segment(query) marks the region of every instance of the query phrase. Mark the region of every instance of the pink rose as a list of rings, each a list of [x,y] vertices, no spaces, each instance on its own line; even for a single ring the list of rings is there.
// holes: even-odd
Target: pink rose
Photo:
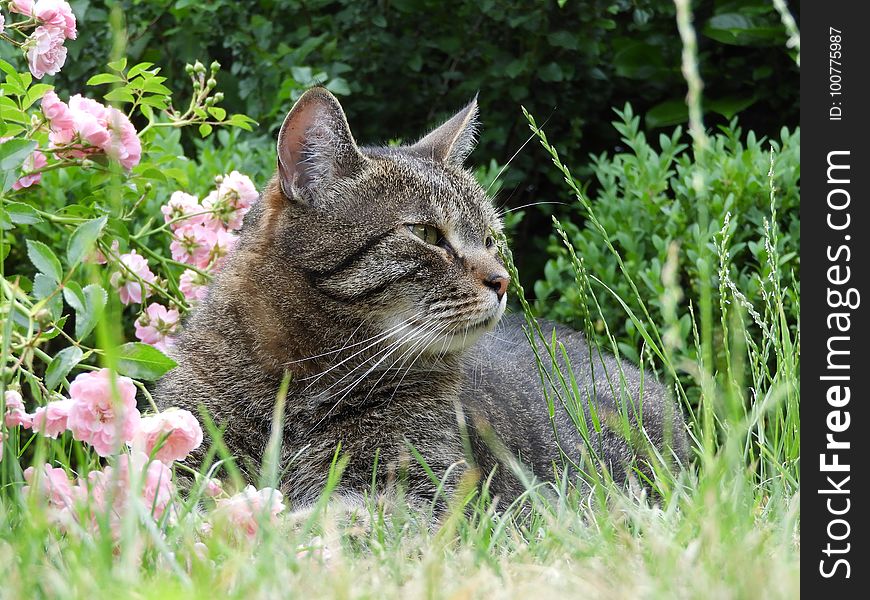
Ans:
[[[39,0],[31,7],[32,13],[44,24],[60,29],[67,39],[76,39],[77,34],[76,27],[76,19],[72,11],[70,6],[66,0]]]
[[[7,427],[11,427],[22,426],[26,428],[30,427],[32,423],[32,416],[26,412],[22,396],[18,391],[12,390],[6,390],[4,395],[5,401],[5,422]]]
[[[75,121],[73,113],[67,104],[60,100],[54,91],[50,90],[43,95],[41,102],[41,107],[43,113],[49,121],[51,128],[56,131],[62,131],[73,130],[75,126]]]
[[[25,44],[27,49],[26,54],[30,71],[35,78],[40,79],[46,74],[53,75],[60,71],[64,64],[67,56],[67,50],[63,45],[65,39],[63,30],[55,27],[47,26],[38,26]]]
[[[227,229],[235,230],[240,228],[244,217],[259,196],[251,180],[237,171],[233,171],[221,178],[217,190],[209,194],[203,201],[203,206],[213,212],[216,220],[220,221]]]
[[[154,346],[164,352],[170,340],[169,338],[177,329],[180,317],[178,311],[174,309],[169,309],[157,303],[151,303],[135,322],[135,336],[143,342]]]
[[[156,282],[156,277],[150,270],[147,259],[137,254],[135,250],[131,250],[131,253],[120,255],[120,260],[127,268],[113,273],[110,278],[111,284],[117,288],[121,302],[125,305],[133,303],[140,303],[152,293],[149,284]]]
[[[77,486],[79,496],[90,501],[93,513],[104,514],[108,511],[110,527],[114,536],[119,536],[121,520],[128,510],[131,499],[138,496],[155,519],[159,519],[170,505],[173,491],[172,472],[168,467],[159,461],[151,461],[145,453],[135,451],[130,454],[124,453],[118,456],[116,465],[106,466],[102,471],[91,471],[86,479],[80,479]],[[135,474],[140,486],[134,490],[130,474]],[[131,492],[140,490],[135,496]],[[112,505],[107,504],[111,497]]]
[[[100,456],[108,456],[116,452],[122,443],[132,441],[138,432],[140,421],[140,414],[136,406],[136,387],[130,378],[121,376],[115,377],[115,386],[118,398],[116,403],[112,390],[111,371],[105,368],[98,371],[83,373],[77,376],[71,385],[69,391],[70,397],[74,402],[68,417],[68,426],[75,439],[89,443]]]
[[[107,124],[107,108],[95,100],[76,94],[70,98],[69,106],[73,114],[75,124],[74,128],[83,141],[102,149],[110,142],[111,136]]]
[[[197,420],[189,411],[180,409],[170,409],[155,415],[144,417],[141,422],[141,439],[148,454],[165,463],[184,460],[187,455],[202,444],[203,438],[203,432]],[[163,442],[155,454],[154,449],[159,445],[162,440]]]
[[[73,511],[74,497],[74,492],[72,484],[63,468],[56,468],[46,464],[38,471],[31,466],[24,471],[24,478],[28,485],[22,486],[22,493],[26,498],[34,494],[37,500],[45,505],[51,522],[63,524],[71,523],[75,518]]]
[[[238,239],[238,235],[222,228],[215,230],[211,230],[208,235],[206,242],[209,252],[207,264],[211,265],[214,270],[220,270],[224,263],[227,256],[234,246]]]
[[[26,174],[19,179],[12,185],[12,189],[17,190],[29,187],[40,182],[42,178],[42,173],[31,173],[46,166],[47,160],[45,156],[42,152],[36,150],[25,159],[23,166],[23,170]]]
[[[33,414],[32,424],[33,430],[41,433],[45,436],[52,438],[56,438],[68,429],[68,418],[73,405],[74,401],[70,399],[61,400],[49,402],[45,407],[38,407]]]
[[[134,127],[126,115],[113,107],[107,107],[106,123],[111,138],[102,146],[107,155],[117,161],[124,167],[129,170],[138,164],[141,158],[141,143]]]
[[[219,479],[215,478],[207,478],[206,485],[205,483],[204,493],[211,498],[215,498],[223,493],[222,483]]]
[[[221,520],[234,529],[242,531],[249,537],[254,537],[258,530],[260,522],[268,523],[273,525],[277,523],[277,515],[284,510],[283,497],[280,491],[268,487],[258,491],[253,485],[248,485],[245,490],[229,498],[217,500],[215,509],[213,513],[214,518]]]
[[[197,272],[190,269],[186,269],[179,278],[179,288],[187,300],[192,302],[196,302],[204,300],[208,292],[208,282],[205,276]]]
[[[157,460],[152,460],[142,452],[134,452],[130,454],[122,454],[118,459],[119,480],[124,483],[124,488],[129,489],[131,485],[130,472],[132,468],[142,479],[142,498],[146,506],[155,518],[160,518],[171,501],[172,491],[172,472],[165,464]]]
[[[30,16],[34,16],[34,4],[33,0],[11,0],[9,7],[10,12]]]
[[[211,243],[214,231],[209,227],[201,223],[185,223],[175,230],[170,247],[171,255],[174,260],[187,263],[202,269],[207,268],[210,258]]]
[[[175,222],[170,224],[170,229],[174,231],[186,223],[202,223],[204,215],[190,216],[204,211],[200,205],[197,197],[182,191],[174,191],[168,202],[161,207],[165,223]]]

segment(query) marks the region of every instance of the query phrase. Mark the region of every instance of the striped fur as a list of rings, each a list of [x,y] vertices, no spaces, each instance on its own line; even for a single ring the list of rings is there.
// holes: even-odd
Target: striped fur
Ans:
[[[279,169],[244,222],[240,241],[200,307],[187,320],[173,352],[180,365],[161,380],[155,392],[160,406],[203,407],[225,428],[224,440],[251,478],[256,473],[270,434],[274,399],[285,371],[291,374],[281,450],[282,489],[297,506],[312,502],[320,493],[337,446],[350,458],[339,491],[347,497],[356,497],[369,488],[377,452],[379,468],[375,478],[380,493],[394,490],[398,481],[412,502],[430,502],[436,489],[409,449],[413,446],[451,491],[464,471],[473,466],[496,470],[491,489],[509,501],[523,491],[519,479],[503,464],[509,454],[517,457],[539,477],[551,477],[553,462],[560,463],[560,445],[579,457],[579,438],[565,411],[557,411],[555,428],[547,413],[534,360],[515,319],[501,319],[506,301],[496,289],[506,271],[489,239],[502,226],[490,199],[461,164],[473,143],[476,109],[474,103],[415,145],[397,148],[358,148],[336,99],[323,90],[311,90],[291,110],[279,136]],[[655,444],[686,458],[684,422],[665,391],[647,375],[641,392],[641,373],[632,365],[620,365],[611,357],[591,358],[581,334],[562,329],[579,380],[589,382],[590,398],[612,413],[623,395],[644,403],[644,427]],[[623,438],[607,428],[597,437],[604,459],[620,478],[633,452]],[[436,227],[443,243],[425,243],[408,227],[416,223]],[[594,371],[617,373],[622,366],[628,382],[618,394]]]

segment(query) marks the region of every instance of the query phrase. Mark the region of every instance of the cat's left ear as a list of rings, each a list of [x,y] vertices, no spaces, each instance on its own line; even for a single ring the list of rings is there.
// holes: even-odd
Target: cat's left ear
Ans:
[[[447,121],[409,148],[416,153],[455,166],[460,167],[476,145],[478,127],[479,129],[477,95],[471,102]]]
[[[340,179],[351,176],[363,168],[366,161],[352,136],[344,111],[336,98],[324,88],[318,87],[306,91],[291,109],[280,130],[277,143],[278,173],[282,191],[288,199],[309,203],[316,201],[318,194]]]

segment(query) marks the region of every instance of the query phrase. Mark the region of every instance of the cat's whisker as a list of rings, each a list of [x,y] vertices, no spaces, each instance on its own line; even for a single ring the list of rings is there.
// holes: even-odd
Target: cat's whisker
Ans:
[[[530,207],[534,206],[550,204],[563,205],[567,206],[568,204],[564,202],[554,201],[540,201],[519,206],[504,210],[499,210],[498,214],[500,218],[504,214]]]
[[[536,137],[536,134],[533,132],[527,139],[519,148],[501,168],[495,177],[486,189],[486,193],[488,194],[491,188],[495,183],[500,178],[503,173],[512,162],[526,146],[530,141]]]
[[[390,346],[391,350],[383,356],[360,377],[347,387],[343,391],[342,395],[310,429],[306,435],[310,434],[323,422],[327,419],[338,406],[360,382],[365,381],[368,376],[385,360],[394,352],[401,348],[402,344],[395,343]],[[405,339],[414,333],[412,331]]]
[[[376,346],[400,330],[411,325],[411,322],[419,316],[419,313],[403,321],[397,325],[378,335],[376,340],[364,348],[355,352],[343,360],[336,363],[324,371],[316,375],[312,375],[300,379],[300,381],[307,381],[312,378],[315,380],[302,391],[307,392],[323,376],[344,364],[348,361],[358,356],[370,348]]]
[[[400,388],[404,380],[411,371],[413,367],[427,349],[427,345],[423,344],[416,356],[410,363],[402,376],[399,381],[394,388],[392,393],[386,404],[388,404],[391,402]],[[391,381],[395,379],[395,374],[391,380]]]
[[[400,346],[408,339],[413,336],[416,328],[403,335],[403,337],[388,344],[382,348],[377,350],[373,355],[362,360],[338,379],[332,382],[328,387],[320,392],[325,393],[333,389],[343,381],[352,375],[359,369],[366,365],[370,361],[386,353],[391,353],[392,350]],[[344,389],[327,397],[325,400],[329,400],[336,395],[342,393],[346,387]],[[317,383],[317,379],[308,386],[309,388],[313,385]],[[359,382],[355,381],[351,386]],[[324,372],[321,377],[327,373]]]
[[[397,363],[404,358],[411,355],[418,346],[422,346],[421,353],[425,350],[429,342],[426,338],[433,332],[428,332],[419,339],[412,342],[410,346],[398,357],[393,362],[390,366],[386,368],[382,374],[375,383],[371,385],[368,393],[363,400],[364,403],[372,394],[377,389],[379,384],[390,370],[394,369]],[[401,366],[400,366],[397,372],[401,371]],[[395,378],[395,374],[391,380]],[[430,327],[433,331],[435,329]],[[403,361],[402,366],[404,366],[404,362]]]
[[[346,344],[369,320],[364,320],[354,331],[349,337],[341,348],[324,352],[320,354],[313,355],[308,357],[287,362],[287,364],[293,364],[327,356],[334,354],[340,353],[344,351],[366,343],[376,338],[382,337],[410,324],[411,321],[423,315],[422,310],[402,322],[385,331],[382,331],[353,344]],[[305,378],[306,380],[316,376],[316,375]]]
[[[386,358],[420,333],[431,325],[425,322],[421,329],[418,325],[414,327],[397,340],[395,340],[376,352],[371,356],[363,360],[321,392],[324,393],[334,388],[340,383],[349,377],[359,369],[363,367],[369,362],[377,358],[382,355]],[[358,384],[360,380],[355,380],[352,384],[329,396],[324,400],[328,400]],[[377,365],[383,361],[378,361]]]

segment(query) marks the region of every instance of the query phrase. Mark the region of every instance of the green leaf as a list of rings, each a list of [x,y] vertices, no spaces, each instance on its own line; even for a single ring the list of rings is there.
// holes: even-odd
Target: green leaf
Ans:
[[[645,120],[647,127],[654,128],[670,126],[682,123],[688,121],[688,109],[684,99],[673,99],[658,104],[650,109],[645,116]]]
[[[59,284],[50,277],[38,272],[34,278],[32,292],[34,297],[40,300],[48,299],[44,306],[49,310],[52,320],[56,321],[61,317],[63,308],[63,299],[60,294],[56,293]]]
[[[130,91],[124,88],[116,88],[104,95],[104,99],[111,102],[131,103],[134,102],[134,96]]]
[[[204,138],[211,134],[213,128],[209,123],[204,123],[199,126],[199,131],[200,135]]]
[[[96,75],[92,76],[86,83],[86,85],[91,86],[100,85],[110,83],[114,83],[123,82],[124,78],[118,75],[110,73],[103,73]]]
[[[28,109],[38,100],[42,98],[45,93],[53,88],[53,86],[46,84],[35,84],[28,89],[23,100],[23,109]]]
[[[86,255],[93,247],[100,235],[107,222],[108,216],[104,216],[85,222],[78,227],[69,238],[67,246],[67,262],[71,267],[83,259]]]
[[[88,284],[83,290],[86,299],[85,312],[81,315],[77,315],[76,322],[75,331],[77,339],[84,339],[96,326],[103,314],[103,312],[108,301],[108,294],[99,284]]]
[[[56,284],[62,280],[63,274],[61,263],[48,246],[41,242],[31,240],[27,240],[27,254],[31,261],[39,272],[52,279]]]
[[[54,390],[69,373],[81,360],[83,356],[83,352],[78,346],[70,346],[57,353],[48,365],[45,376],[45,385],[50,390]]]
[[[122,72],[126,67],[127,61],[126,57],[125,57],[117,61],[111,62],[106,65],[111,69],[115,71]]]
[[[737,113],[741,112],[753,104],[757,101],[757,97],[745,97],[729,96],[721,98],[705,100],[704,104],[706,109],[720,114],[729,120],[734,117]]]
[[[148,62],[142,62],[130,68],[127,74],[128,79],[131,79],[142,73],[148,69],[153,66],[154,63]]]
[[[118,358],[117,367],[119,373],[136,379],[151,381],[158,379],[178,364],[155,347],[139,342],[131,342],[123,345],[118,349]]]
[[[0,174],[2,174],[2,192],[8,191],[19,177],[18,170],[37,145],[36,141],[21,139],[11,139],[0,144]]]
[[[32,224],[42,222],[42,219],[36,211],[36,210],[27,204],[16,202],[11,202],[4,207],[11,221],[16,224]]]
[[[230,118],[228,122],[231,126],[238,127],[248,131],[252,131],[252,124],[255,125],[258,123],[246,115],[238,113],[240,114],[233,114]]]
[[[91,284],[82,289],[74,282],[70,282],[64,287],[63,294],[67,302],[74,310],[76,314],[75,329],[75,335],[78,340],[83,340],[95,327],[103,313],[108,300],[108,295],[102,287],[96,284]]]
[[[208,112],[212,116],[219,121],[223,121],[226,116],[226,110],[220,107],[213,107],[215,106],[207,108]]]
[[[171,90],[158,81],[156,79],[150,79],[145,82],[142,89],[147,92],[164,96],[171,96]]]
[[[162,96],[146,96],[140,99],[140,104],[149,106],[160,109],[164,109],[168,106],[166,98]]]
[[[0,170],[5,171],[17,170],[37,146],[37,141],[21,139],[13,139],[3,142],[0,146]]]

